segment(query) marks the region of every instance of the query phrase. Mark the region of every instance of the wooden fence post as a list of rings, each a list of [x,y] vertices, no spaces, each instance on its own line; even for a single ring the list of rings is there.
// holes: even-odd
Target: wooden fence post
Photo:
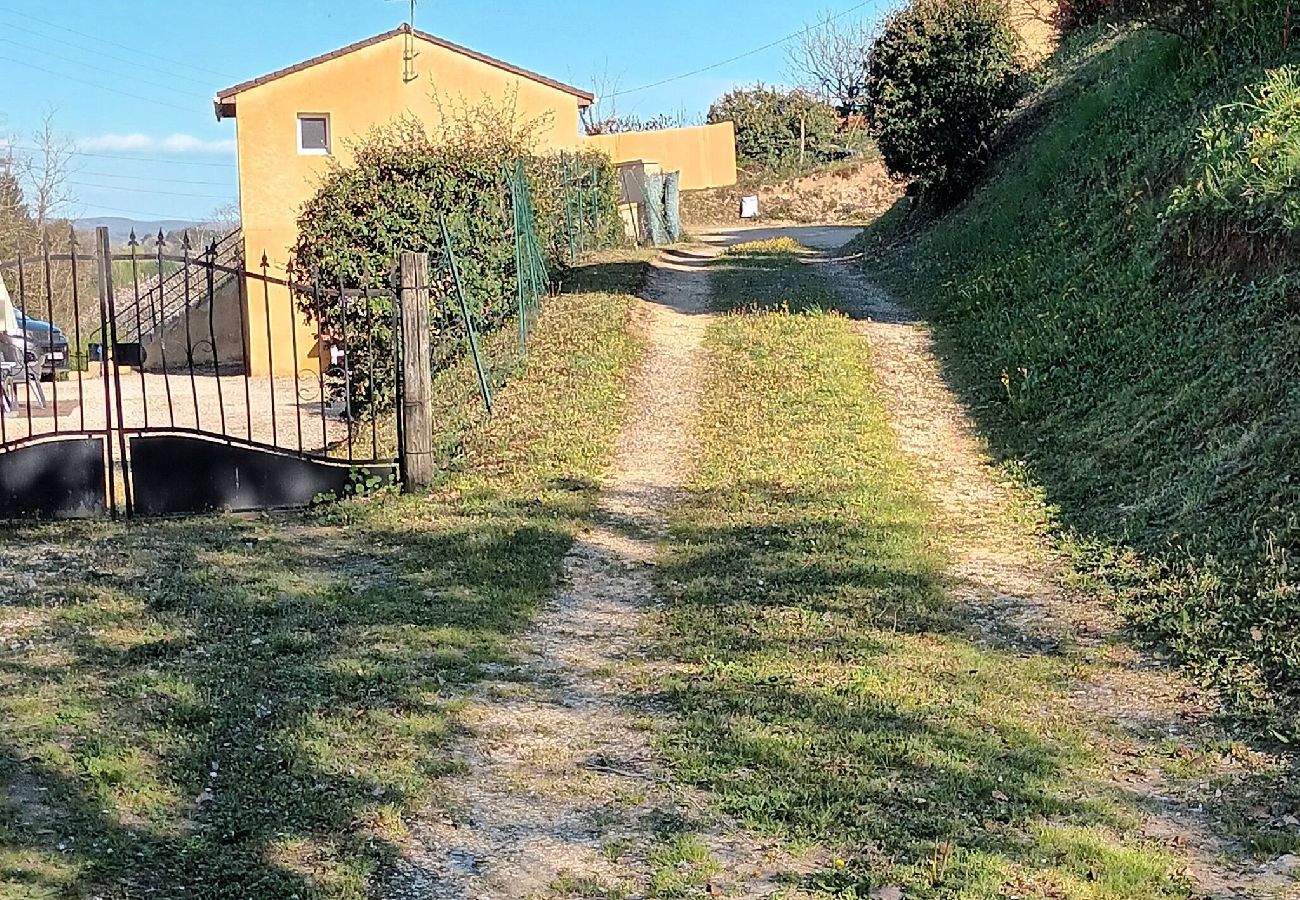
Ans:
[[[432,486],[435,478],[435,462],[433,452],[431,345],[429,317],[429,289],[428,254],[403,251],[400,258],[400,297],[402,342],[402,395],[400,399],[403,417],[401,456],[403,487],[408,492],[426,490]]]

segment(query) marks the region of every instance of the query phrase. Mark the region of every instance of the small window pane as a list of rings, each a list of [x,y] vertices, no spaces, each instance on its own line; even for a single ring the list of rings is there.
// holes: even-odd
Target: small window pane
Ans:
[[[305,151],[328,152],[329,148],[328,126],[327,119],[323,117],[301,117],[300,121],[300,148]]]

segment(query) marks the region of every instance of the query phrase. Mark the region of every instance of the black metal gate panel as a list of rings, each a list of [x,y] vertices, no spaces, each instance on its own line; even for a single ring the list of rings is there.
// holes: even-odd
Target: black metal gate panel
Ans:
[[[215,511],[241,512],[305,507],[325,495],[341,497],[376,477],[387,483],[396,477],[396,466],[358,466],[342,462],[308,458],[267,447],[197,435],[146,434],[129,438],[129,450],[133,474],[133,509],[144,516],[166,516]]]
[[[99,517],[108,514],[106,492],[106,446],[104,437],[85,436],[53,439],[13,447],[0,454],[0,519],[62,519]]]
[[[176,515],[221,510],[260,510],[306,506],[323,494],[341,495],[355,485],[390,479],[397,471],[399,364],[397,290],[388,278],[360,285],[295,280],[285,266],[276,271],[264,253],[256,270],[247,267],[242,233],[204,236],[197,249],[189,233],[170,237],[159,233],[147,250],[134,234],[125,246],[113,249],[106,229],[98,229],[93,253],[79,249],[74,231],[65,252],[53,253],[47,238],[35,254],[0,263],[0,272],[23,326],[21,335],[6,308],[0,336],[0,519],[112,515]]]

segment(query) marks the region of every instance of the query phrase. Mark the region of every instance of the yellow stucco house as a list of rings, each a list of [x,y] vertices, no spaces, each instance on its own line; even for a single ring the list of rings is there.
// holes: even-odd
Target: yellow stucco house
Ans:
[[[405,114],[413,114],[435,129],[449,104],[512,98],[520,119],[548,121],[538,151],[547,152],[591,146],[609,153],[616,163],[642,159],[683,171],[683,188],[713,187],[736,182],[734,130],[728,125],[587,139],[580,134],[580,111],[594,102],[593,94],[405,26],[218,92],[214,101],[217,118],[236,120],[240,201],[248,266],[253,269],[266,253],[272,277],[283,278],[300,208],[315,192],[319,178],[333,161],[348,163],[349,139]],[[264,297],[264,284],[250,280],[246,305],[247,360],[252,374],[291,374],[317,365],[314,329],[292,313],[286,289],[271,285],[272,297]]]

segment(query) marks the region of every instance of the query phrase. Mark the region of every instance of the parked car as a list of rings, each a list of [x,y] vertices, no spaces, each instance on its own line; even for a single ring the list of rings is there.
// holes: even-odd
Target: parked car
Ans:
[[[45,354],[45,377],[50,380],[59,372],[69,371],[71,362],[69,342],[61,329],[51,323],[28,317],[20,310],[15,310],[18,326],[25,332],[28,347],[39,354]]]

